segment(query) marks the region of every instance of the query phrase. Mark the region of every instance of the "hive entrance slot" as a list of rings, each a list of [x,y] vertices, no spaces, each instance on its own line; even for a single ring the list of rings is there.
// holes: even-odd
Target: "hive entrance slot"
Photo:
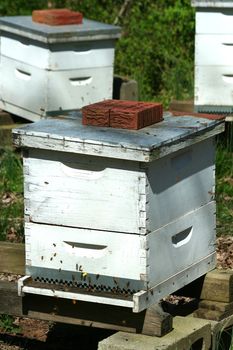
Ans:
[[[90,83],[92,79],[92,77],[79,77],[75,78],[71,78],[69,79],[71,84],[75,86],[81,85],[85,85]]]
[[[172,244],[173,244],[175,248],[177,248],[187,243],[188,243],[191,238],[192,234],[192,227],[190,227],[178,233],[173,236],[172,237]]]
[[[93,250],[102,250],[108,247],[104,245],[100,245],[90,244],[83,243],[71,242],[65,241],[63,242],[69,245],[74,248],[90,249]]]
[[[30,80],[31,78],[31,73],[28,72],[20,69],[16,69],[15,72],[16,76],[21,79],[26,80]]]

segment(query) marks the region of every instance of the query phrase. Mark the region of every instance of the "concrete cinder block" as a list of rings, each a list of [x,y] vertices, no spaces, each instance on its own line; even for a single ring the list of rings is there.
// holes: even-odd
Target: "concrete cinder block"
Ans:
[[[220,321],[209,321],[211,325],[212,341],[211,350],[222,349],[229,349],[231,344],[232,331],[233,327],[233,315],[230,316]],[[227,341],[230,343],[229,346],[226,345]]]
[[[120,92],[120,99],[125,100],[138,100],[138,83],[134,80],[130,80],[124,81],[124,79],[121,85]]]
[[[116,75],[114,75],[113,88],[113,98],[116,99],[125,100],[138,101],[139,97],[138,88],[138,84],[136,80],[130,79]]]
[[[209,321],[198,319],[191,317],[175,317],[173,324],[175,329],[161,338],[147,336],[139,334],[135,334],[120,332],[116,333],[108,338],[99,342],[98,350],[169,350],[188,350],[192,349],[199,350],[209,350],[211,345],[211,326]]]

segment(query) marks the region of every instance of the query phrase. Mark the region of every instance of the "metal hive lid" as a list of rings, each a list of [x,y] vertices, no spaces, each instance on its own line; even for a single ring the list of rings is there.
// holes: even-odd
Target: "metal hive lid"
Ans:
[[[130,160],[135,161],[149,162],[162,157],[168,154],[215,135],[224,130],[224,124],[222,120],[212,120],[194,117],[187,114],[188,116],[174,117],[170,114],[164,115],[164,121],[144,128],[139,130],[132,130],[103,127],[87,126],[82,125],[81,112],[71,118],[53,118],[45,119],[13,131],[14,145],[19,146],[37,148],[51,150],[106,157]]]
[[[192,6],[195,7],[212,8],[233,8],[233,1],[231,0],[196,0],[192,0],[191,3]]]
[[[31,16],[10,16],[6,17],[0,17],[0,30],[5,32],[14,34],[34,40],[40,41],[44,43],[58,43],[67,42],[88,41],[99,40],[116,39],[120,37],[120,27],[98,22],[84,18],[82,24],[76,25],[51,26],[44,24],[40,24],[32,21]]]

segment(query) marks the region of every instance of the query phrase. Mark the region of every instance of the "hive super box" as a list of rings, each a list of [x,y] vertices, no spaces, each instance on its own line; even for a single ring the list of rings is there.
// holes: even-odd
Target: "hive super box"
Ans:
[[[30,16],[0,17],[0,39],[1,43],[0,54],[1,61],[0,66],[0,108],[33,121],[37,120],[48,115],[66,110],[79,109],[85,105],[107,99],[112,97],[114,50],[116,40],[120,35],[120,27],[83,19],[83,24],[73,25],[51,26],[33,22]]]
[[[214,184],[215,157],[214,136],[224,129],[221,121],[188,116],[174,117],[169,114],[165,115],[163,121],[136,131],[82,125],[81,114],[67,119],[46,119],[14,131],[14,144],[24,148],[25,228],[26,256],[26,274],[33,279],[32,285],[28,285],[26,276],[19,284],[19,292],[41,294],[129,307],[138,312],[204,274],[215,267],[215,217]],[[65,284],[65,291],[60,287]]]
[[[233,1],[225,0],[227,1],[211,0],[213,1],[193,0],[192,5],[196,7],[196,24],[195,47],[195,108],[197,112],[229,113],[233,112],[233,25]]]

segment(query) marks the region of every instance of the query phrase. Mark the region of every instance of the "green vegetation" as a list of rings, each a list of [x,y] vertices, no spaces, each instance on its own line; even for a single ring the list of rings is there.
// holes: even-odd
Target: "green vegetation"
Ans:
[[[8,315],[0,315],[0,329],[4,330],[5,332],[10,333],[16,334],[20,333],[20,328],[14,324],[15,320],[16,319],[12,316]]]
[[[220,144],[217,149],[216,160],[216,190],[217,212],[217,234],[220,235],[226,234],[233,235],[233,173],[233,160],[232,149],[229,149]]]
[[[194,17],[194,10],[190,5],[190,0],[159,0],[155,1],[147,0],[128,1],[122,0],[56,0],[52,1],[38,0],[34,0],[29,2],[25,0],[17,0],[13,1],[5,0],[1,0],[0,9],[0,15],[15,15],[30,14],[33,9],[45,8],[49,5],[57,8],[66,7],[75,10],[81,11],[87,18],[108,23],[116,23],[122,27],[122,38],[117,42],[115,65],[115,73],[124,76],[136,79],[139,84],[140,100],[153,100],[162,101],[167,106],[173,98],[178,99],[184,99],[193,97],[194,28],[195,24]],[[125,9],[121,15],[122,9]],[[127,2],[128,6],[124,7]]]
[[[129,1],[123,0],[34,0],[29,2],[25,0],[1,0],[0,9],[0,15],[28,15],[35,9],[51,7],[58,8],[68,8],[81,11],[88,18],[108,23],[116,23],[122,27],[122,36],[116,46],[115,73],[138,80],[141,100],[160,100],[167,107],[172,99],[185,99],[193,97],[194,30],[195,23],[194,16],[194,10],[190,5],[190,0],[159,0],[155,1],[147,0]],[[5,151],[0,154],[0,207],[1,211],[0,232],[0,239],[16,235],[20,241],[22,234],[23,201],[22,196],[23,189],[22,180],[22,167],[20,157],[9,151]],[[233,233],[232,223],[233,213],[232,155],[233,131],[230,127],[226,136],[229,144],[220,143],[217,153],[217,184],[216,189],[217,211],[217,234]]]
[[[21,242],[23,238],[23,180],[22,163],[20,155],[14,152],[10,149],[4,149],[0,150],[0,240],[4,240],[6,239],[11,240],[15,242]]]

